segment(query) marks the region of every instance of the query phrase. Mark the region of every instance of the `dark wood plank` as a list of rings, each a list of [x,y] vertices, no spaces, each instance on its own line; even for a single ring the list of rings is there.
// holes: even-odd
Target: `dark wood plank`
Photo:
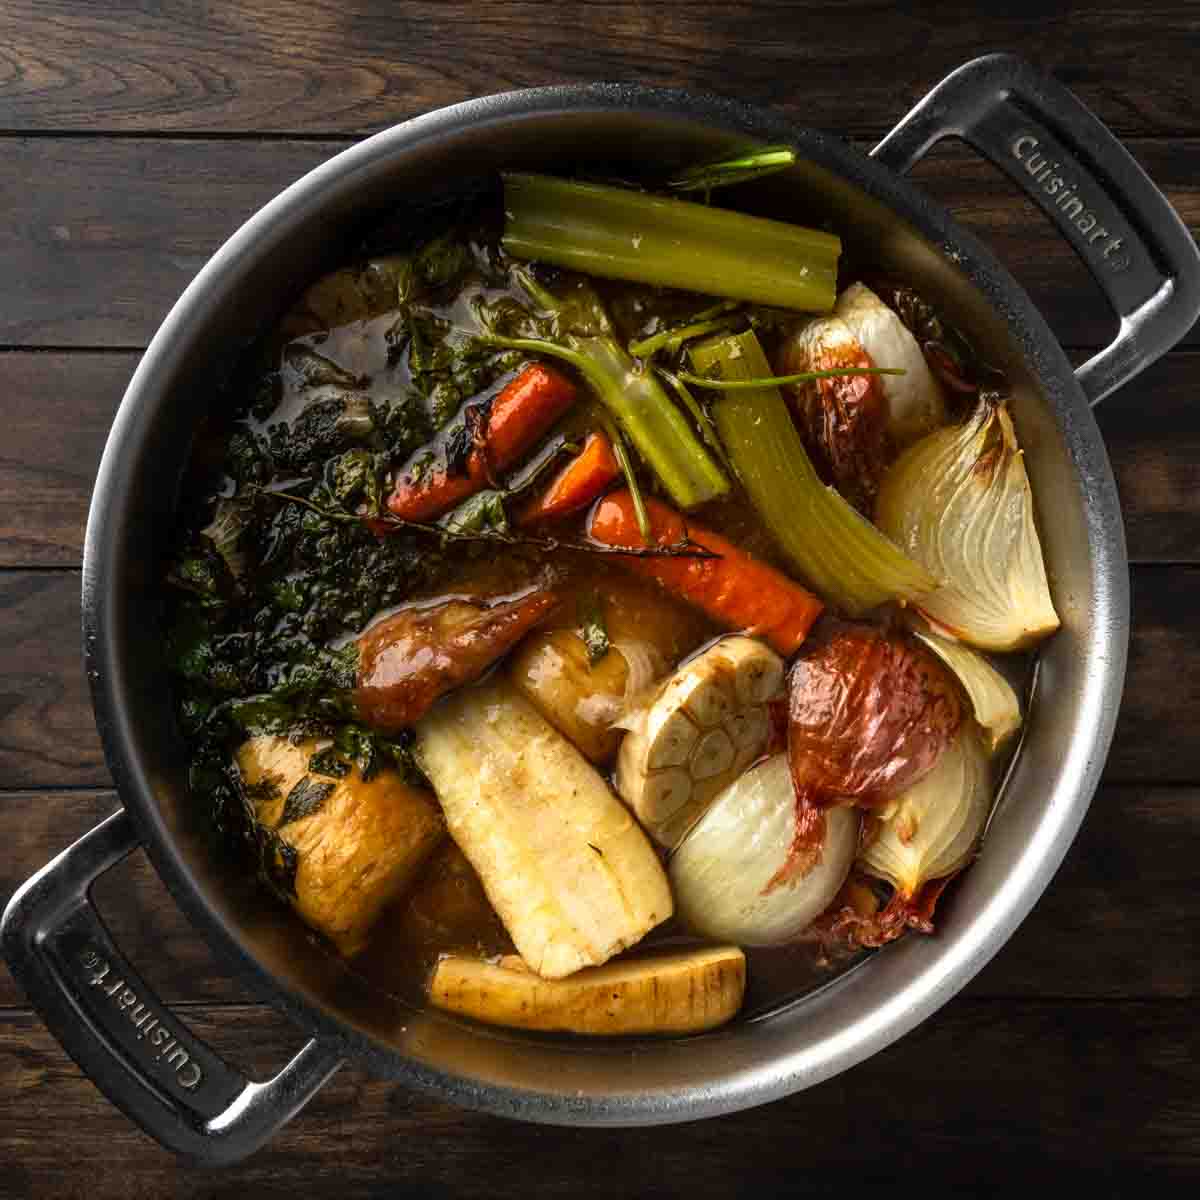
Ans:
[[[93,725],[78,649],[78,575],[53,572],[0,572],[0,756],[0,785],[12,788],[51,788],[69,786],[106,786],[108,778]],[[1133,575],[1133,628],[1127,686],[1106,778],[1109,782],[1190,783],[1200,781],[1200,739],[1171,736],[1181,715],[1200,707],[1200,643],[1195,636],[1195,609],[1200,570],[1186,566],[1138,568]]]
[[[1125,693],[1105,776],[1108,781],[1189,783],[1200,780],[1200,741],[1186,735],[1188,716],[1200,703],[1200,670],[1193,666],[1200,644],[1196,634],[1197,599],[1200,594],[1200,571],[1191,568],[1149,567],[1132,571],[1132,625]]]
[[[22,0],[5,5],[0,21],[0,129],[345,133],[372,131],[437,106],[514,87],[603,79],[703,88],[776,108],[800,122],[823,128],[872,132],[886,129],[947,72],[980,53],[1002,48],[1025,55],[1072,86],[1102,118],[1128,134],[1198,132],[1191,64],[1197,42],[1196,14],[1184,5],[1101,0],[1083,7],[940,5],[936,8],[870,3],[716,3],[652,6],[629,2],[570,5],[436,3],[374,4],[359,0],[278,0],[256,5],[122,2],[98,7],[79,0]]]
[[[124,389],[137,363],[137,354],[97,354],[73,355],[13,352],[0,357],[7,399],[4,436],[0,446],[0,566],[76,567],[80,564],[88,504],[105,440]]]
[[[80,577],[77,572],[0,572],[0,753],[0,785],[7,787],[69,785],[108,785],[109,778],[95,729],[80,653],[79,599]]]
[[[1176,352],[1159,361],[1117,393],[1107,398],[1095,411],[1112,463],[1125,520],[1127,543],[1131,562],[1197,562],[1200,545],[1200,410],[1197,400],[1197,380],[1200,376],[1200,354]]]
[[[276,143],[265,154],[261,146],[245,143],[119,142],[74,138],[6,140],[0,163],[0,196],[5,197],[0,227],[0,278],[14,280],[0,316],[0,346],[144,346],[174,301],[211,254],[245,219],[290,183],[343,147],[337,143]]]
[[[1200,835],[1200,793],[1194,789],[1105,786],[1099,791],[1082,831],[1061,870],[1028,919],[968,990],[974,998],[1117,999],[1185,998],[1200,989],[1200,937],[1189,906],[1179,900],[1195,884],[1194,848]],[[106,876],[96,888],[96,902],[115,939],[167,1003],[237,1002],[252,999],[252,994],[209,949],[201,935],[187,923],[143,854],[139,853]],[[24,879],[118,806],[113,792],[0,792],[0,898],[7,898]],[[24,996],[6,972],[0,972],[0,1008],[22,1005]]]
[[[969,986],[972,997],[1183,998],[1195,995],[1200,985],[1200,937],[1189,907],[1179,899],[1190,892],[1195,875],[1193,848],[1200,833],[1200,795],[1194,789],[1104,785],[1098,790],[1082,829],[1054,880],[1015,935]]]
[[[111,418],[139,358],[136,352],[114,354],[11,352],[0,357],[9,403],[5,440],[0,445],[0,568],[78,566],[91,488]],[[1125,512],[1130,558],[1136,562],[1200,562],[1200,429],[1196,421],[1195,381],[1200,374],[1200,356],[1178,352],[1161,361],[1100,407],[1097,414],[1115,470]]]
[[[0,309],[0,346],[145,346],[173,301],[207,258],[238,225],[281,189],[344,146],[335,142],[273,142],[267,154],[262,145],[240,141],[159,141],[58,138],[5,141],[0,163],[0,195],[6,198],[0,225],[0,277],[19,282]],[[1030,292],[1061,341],[1072,346],[1099,346],[1111,339],[1115,323],[1089,276],[1046,220],[991,168],[963,150],[950,147],[938,152],[918,169],[918,180],[996,250]],[[1200,140],[1145,140],[1133,149],[1189,223],[1200,226]],[[1193,330],[1186,343],[1200,346],[1200,331]]]
[[[532,1185],[539,1196],[793,1196],[800,1180],[806,1195],[845,1197],[846,1188],[890,1187],[917,1172],[927,1194],[1000,1195],[1069,1178],[1108,1195],[1138,1194],[1153,1184],[1194,1182],[1200,1169],[1200,1051],[1190,1003],[1041,1005],[958,1000],[899,1043],[830,1082],[771,1105],[708,1122],[635,1130],[546,1129],[467,1112],[345,1068],[273,1142],[247,1163],[215,1175],[183,1170],[98,1095],[38,1023],[25,1013],[0,1016],[0,1069],[13,1097],[0,1124],[1,1194],[8,1196],[85,1194],[92,1200],[141,1196],[316,1195],[328,1187],[342,1197],[527,1197]],[[189,1024],[219,1051],[260,1071],[275,1069],[297,1046],[297,1036],[269,1011],[229,1008],[188,1012]]]

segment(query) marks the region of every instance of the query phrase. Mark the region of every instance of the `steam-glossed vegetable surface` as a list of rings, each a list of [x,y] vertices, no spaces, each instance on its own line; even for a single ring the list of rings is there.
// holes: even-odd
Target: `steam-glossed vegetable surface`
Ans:
[[[642,179],[642,185],[508,173],[391,214],[339,268],[279,302],[283,314],[242,359],[199,429],[165,584],[165,644],[196,807],[210,814],[217,845],[385,993],[480,1021],[552,1033],[647,1036],[699,1032],[802,995],[872,947],[937,930],[942,892],[979,850],[1003,757],[1023,719],[1018,686],[1033,646],[1058,626],[1033,497],[1001,377],[954,351],[954,314],[940,314],[903,280],[870,286],[841,259],[841,231],[767,219],[722,205],[721,186],[790,166],[791,151],[775,147]]]

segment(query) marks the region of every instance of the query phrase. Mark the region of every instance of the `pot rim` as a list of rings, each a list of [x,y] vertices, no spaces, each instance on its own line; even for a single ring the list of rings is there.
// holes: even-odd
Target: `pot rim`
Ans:
[[[1106,756],[1122,688],[1128,625],[1127,560],[1116,492],[1102,440],[1065,354],[1028,296],[987,248],[910,182],[836,137],[800,127],[748,104],[684,90],[601,83],[525,89],[462,102],[393,126],[347,148],[296,181],[246,221],[207,262],[163,320],[130,381],[106,444],[88,517],[82,581],[85,660],[100,736],[119,794],[172,897],[223,960],[249,979],[255,990],[307,1032],[384,1075],[406,1079],[461,1105],[528,1119],[573,1124],[651,1124],[723,1114],[775,1099],[844,1071],[905,1034],[957,993],[1002,946],[1042,893],[1067,851],[1090,803]],[[104,518],[113,497],[129,486],[124,451],[136,434],[143,402],[177,366],[191,324],[289,224],[294,224],[373,168],[473,125],[504,127],[526,119],[618,112],[669,117],[767,141],[788,141],[807,158],[873,197],[943,250],[1002,317],[1051,405],[1065,418],[1063,435],[1087,493],[1088,538],[1092,556],[1094,678],[1085,696],[1091,737],[1069,748],[1074,781],[1069,802],[1052,809],[1006,882],[970,921],[977,934],[920,970],[909,986],[815,1049],[783,1055],[767,1067],[676,1089],[579,1100],[495,1085],[417,1064],[378,1037],[322,1010],[269,970],[217,915],[173,840],[154,799],[154,786],[136,750],[122,697],[129,684],[110,652],[113,529]]]

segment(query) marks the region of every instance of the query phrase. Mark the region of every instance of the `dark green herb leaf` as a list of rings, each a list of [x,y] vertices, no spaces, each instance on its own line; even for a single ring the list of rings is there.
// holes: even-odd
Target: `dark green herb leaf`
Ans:
[[[311,755],[308,764],[308,770],[312,773],[338,779],[344,778],[352,768],[351,762],[346,759],[335,746],[331,745]]]
[[[259,875],[285,903],[296,896],[296,879],[299,863],[299,855],[296,849],[274,831],[259,825],[257,833],[259,852]]]
[[[505,493],[495,489],[486,489],[469,498],[449,513],[443,521],[444,528],[451,533],[477,533],[488,531],[507,533],[510,527],[504,503]]]
[[[306,774],[291,790],[287,795],[278,825],[282,826],[311,815],[318,811],[336,788],[336,783],[319,782]]]
[[[606,656],[610,648],[610,643],[604,619],[602,606],[598,594],[593,593],[589,600],[580,602],[580,627],[579,634],[587,650],[589,665],[594,666]]]

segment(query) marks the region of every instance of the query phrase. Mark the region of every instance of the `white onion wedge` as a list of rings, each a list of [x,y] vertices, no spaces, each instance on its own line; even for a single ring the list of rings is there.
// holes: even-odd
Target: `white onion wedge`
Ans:
[[[839,295],[832,315],[842,321],[877,367],[903,368],[906,374],[878,376],[887,410],[887,428],[898,446],[903,447],[933,430],[945,420],[945,402],[941,385],[930,370],[919,344],[897,314],[863,283],[854,283]]]
[[[824,812],[824,838],[819,850],[805,863],[789,869],[796,824],[796,800],[786,754],[778,754],[758,763],[723,791],[677,849],[668,867],[678,912],[689,928],[705,936],[749,946],[785,943],[801,933],[830,905],[847,876],[857,848],[859,821],[857,810],[838,806]]]
[[[993,796],[986,753],[974,728],[967,724],[940,758],[937,765],[889,805],[888,814],[875,837],[860,856],[860,866],[869,873],[890,882],[904,898],[913,897],[925,883],[951,875],[968,862],[983,831]]]
[[[983,398],[965,424],[943,428],[916,443],[897,460],[883,480],[876,506],[876,523],[909,555],[943,583],[917,600],[917,608],[936,628],[980,649],[1002,652],[1026,647],[1057,629],[1060,622],[1050,595],[1034,513],[1031,489],[1011,419],[1004,406]]]

